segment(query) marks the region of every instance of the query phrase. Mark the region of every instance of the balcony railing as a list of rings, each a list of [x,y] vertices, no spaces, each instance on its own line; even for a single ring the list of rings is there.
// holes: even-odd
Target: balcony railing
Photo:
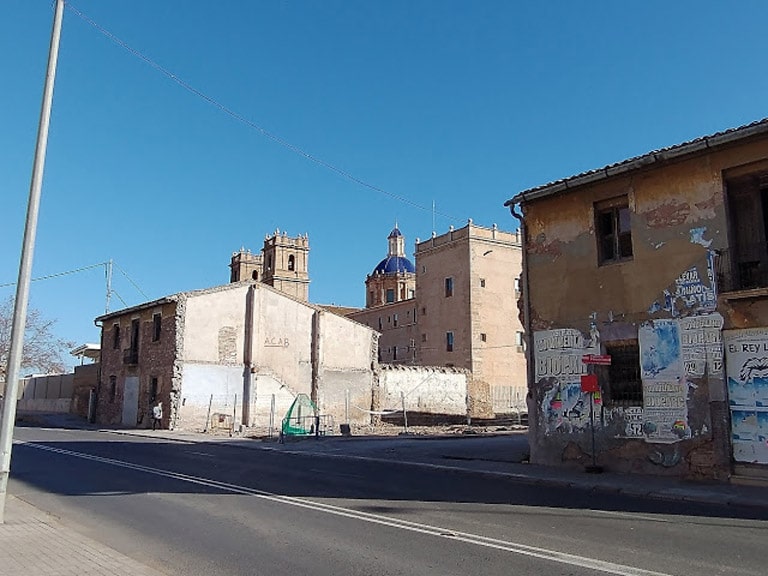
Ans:
[[[768,243],[754,244],[718,251],[715,260],[715,266],[719,291],[726,292],[768,287]]]
[[[131,348],[123,350],[123,363],[127,365],[134,365],[138,364],[138,348]]]

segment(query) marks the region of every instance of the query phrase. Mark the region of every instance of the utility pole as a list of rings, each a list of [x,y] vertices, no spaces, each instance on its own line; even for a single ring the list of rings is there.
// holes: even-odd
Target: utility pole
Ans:
[[[111,258],[106,264],[105,272],[106,278],[106,296],[105,313],[109,313],[110,309],[110,303],[112,291],[112,275],[113,261]]]
[[[64,0],[56,0],[54,19],[50,43],[47,69],[31,181],[15,301],[11,334],[2,420],[0,424],[0,524],[4,524],[4,516],[10,467],[14,425],[16,413],[19,377],[30,287],[32,265],[43,174],[44,169],[53,93],[64,6]]]

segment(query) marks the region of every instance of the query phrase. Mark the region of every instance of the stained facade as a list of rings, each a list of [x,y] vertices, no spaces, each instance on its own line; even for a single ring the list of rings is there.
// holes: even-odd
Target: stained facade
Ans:
[[[96,422],[131,427],[148,427],[151,406],[160,401],[164,405],[162,427],[204,430],[216,414],[233,419],[232,425],[266,424],[272,415],[281,419],[297,394],[307,394],[323,413],[343,422],[345,400],[359,406],[370,407],[375,377],[375,359],[378,335],[371,329],[289,296],[260,282],[244,281],[203,290],[181,293],[102,316],[101,363]],[[365,411],[350,415],[355,421],[367,423],[371,418]]]
[[[471,413],[480,417],[525,410],[525,357],[523,352],[522,329],[517,310],[517,283],[521,268],[521,239],[514,233],[475,225],[471,221],[465,226],[422,241],[416,240],[414,265],[405,258],[403,236],[396,227],[388,237],[388,256],[377,265],[366,281],[368,307],[363,310],[351,313],[349,317],[380,332],[379,359],[383,364],[454,367],[469,370],[473,380]]]
[[[722,479],[735,475],[762,474],[768,462],[768,120],[702,138],[522,192],[506,203],[523,224],[524,263],[522,308],[527,342],[531,462],[576,466],[596,463],[609,469]],[[597,392],[586,391],[596,381]],[[590,438],[595,430],[595,451]]]

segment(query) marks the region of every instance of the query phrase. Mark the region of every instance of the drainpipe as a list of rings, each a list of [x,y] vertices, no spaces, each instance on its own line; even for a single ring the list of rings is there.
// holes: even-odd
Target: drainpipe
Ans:
[[[530,296],[528,272],[527,241],[527,230],[523,214],[516,212],[516,203],[509,206],[511,214],[520,222],[519,228],[521,233],[522,259],[522,265],[521,286],[523,297],[523,317],[525,345],[525,353],[527,369],[527,378],[528,396],[532,395],[535,377],[531,327]],[[529,425],[533,415],[529,406],[528,411]]]
[[[315,405],[317,411],[319,408],[319,403],[321,379],[320,374],[322,358],[321,357],[321,324],[322,312],[317,310],[313,313],[312,320],[311,347],[311,399]]]
[[[255,285],[249,286],[246,299],[245,314],[244,354],[243,381],[242,418],[241,423],[247,427],[251,425],[251,416],[250,412],[251,404],[251,397],[253,353],[253,330],[255,298]]]

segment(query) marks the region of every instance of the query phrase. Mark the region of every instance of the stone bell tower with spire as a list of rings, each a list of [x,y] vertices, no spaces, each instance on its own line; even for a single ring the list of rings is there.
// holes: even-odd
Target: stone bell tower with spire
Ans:
[[[262,282],[305,302],[309,302],[309,288],[308,259],[309,245],[308,234],[289,237],[285,231],[276,230],[274,234],[266,237],[262,251]]]
[[[232,254],[230,265],[230,282],[237,282],[249,280],[261,282],[303,301],[309,302],[309,287],[308,260],[309,244],[308,235],[288,236],[286,232],[278,229],[274,234],[266,236],[262,250],[258,255],[244,248]]]

